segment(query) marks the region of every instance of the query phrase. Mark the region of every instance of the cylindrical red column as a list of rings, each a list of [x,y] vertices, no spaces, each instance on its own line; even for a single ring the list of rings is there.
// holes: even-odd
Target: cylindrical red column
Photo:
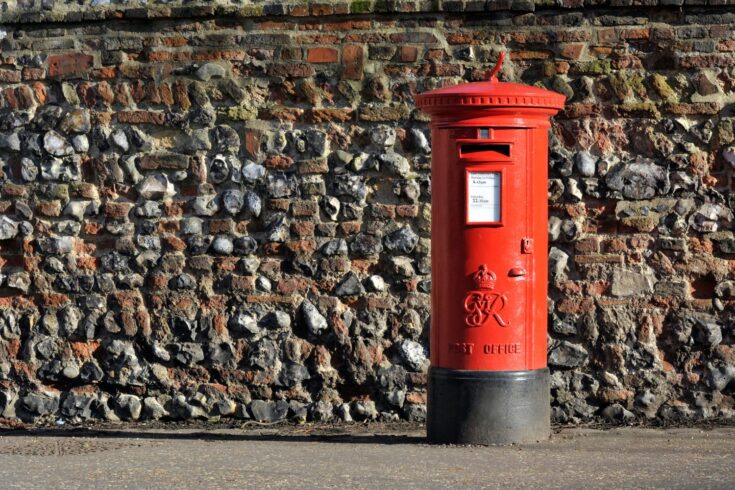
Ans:
[[[516,443],[546,439],[549,434],[549,392],[546,362],[547,240],[547,137],[550,117],[563,108],[564,96],[535,87],[499,82],[493,78],[487,82],[471,83],[425,93],[417,96],[417,106],[432,116],[432,319],[427,430],[430,441],[444,443]]]

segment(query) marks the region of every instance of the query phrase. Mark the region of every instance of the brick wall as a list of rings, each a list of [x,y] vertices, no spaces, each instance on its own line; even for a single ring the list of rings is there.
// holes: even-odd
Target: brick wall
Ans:
[[[735,158],[732,105],[735,100],[735,8],[687,2],[563,2],[503,1],[355,1],[347,3],[125,2],[70,2],[0,2],[0,410],[3,418],[27,422],[222,417],[311,420],[424,418],[430,300],[430,146],[426,116],[414,110],[414,94],[443,85],[480,79],[502,48],[511,52],[500,79],[536,84],[567,94],[569,105],[555,120],[550,151],[550,360],[554,417],[558,421],[732,417],[735,398],[735,239],[733,233]]]

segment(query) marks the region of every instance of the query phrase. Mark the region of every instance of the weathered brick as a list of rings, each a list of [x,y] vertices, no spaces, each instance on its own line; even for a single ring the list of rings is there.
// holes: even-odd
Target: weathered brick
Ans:
[[[82,53],[68,53],[66,54],[57,54],[51,55],[47,58],[48,76],[52,78],[74,78],[81,77],[88,74],[89,69],[93,66],[93,56]]]

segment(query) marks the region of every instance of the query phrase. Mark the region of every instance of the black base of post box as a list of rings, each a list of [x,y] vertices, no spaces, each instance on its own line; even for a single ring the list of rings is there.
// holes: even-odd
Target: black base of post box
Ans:
[[[550,437],[550,400],[548,368],[526,371],[464,371],[432,367],[429,371],[427,416],[427,435],[429,442],[443,444],[498,444],[531,443],[546,440]]]

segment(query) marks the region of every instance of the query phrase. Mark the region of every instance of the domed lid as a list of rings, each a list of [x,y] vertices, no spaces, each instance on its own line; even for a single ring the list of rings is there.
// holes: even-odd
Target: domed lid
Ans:
[[[505,53],[501,53],[495,66],[488,74],[488,81],[468,83],[445,87],[417,95],[416,100],[417,107],[427,113],[442,112],[452,108],[473,107],[516,107],[545,108],[559,110],[564,109],[565,96],[549,90],[522,84],[499,82],[496,76],[504,60]]]

